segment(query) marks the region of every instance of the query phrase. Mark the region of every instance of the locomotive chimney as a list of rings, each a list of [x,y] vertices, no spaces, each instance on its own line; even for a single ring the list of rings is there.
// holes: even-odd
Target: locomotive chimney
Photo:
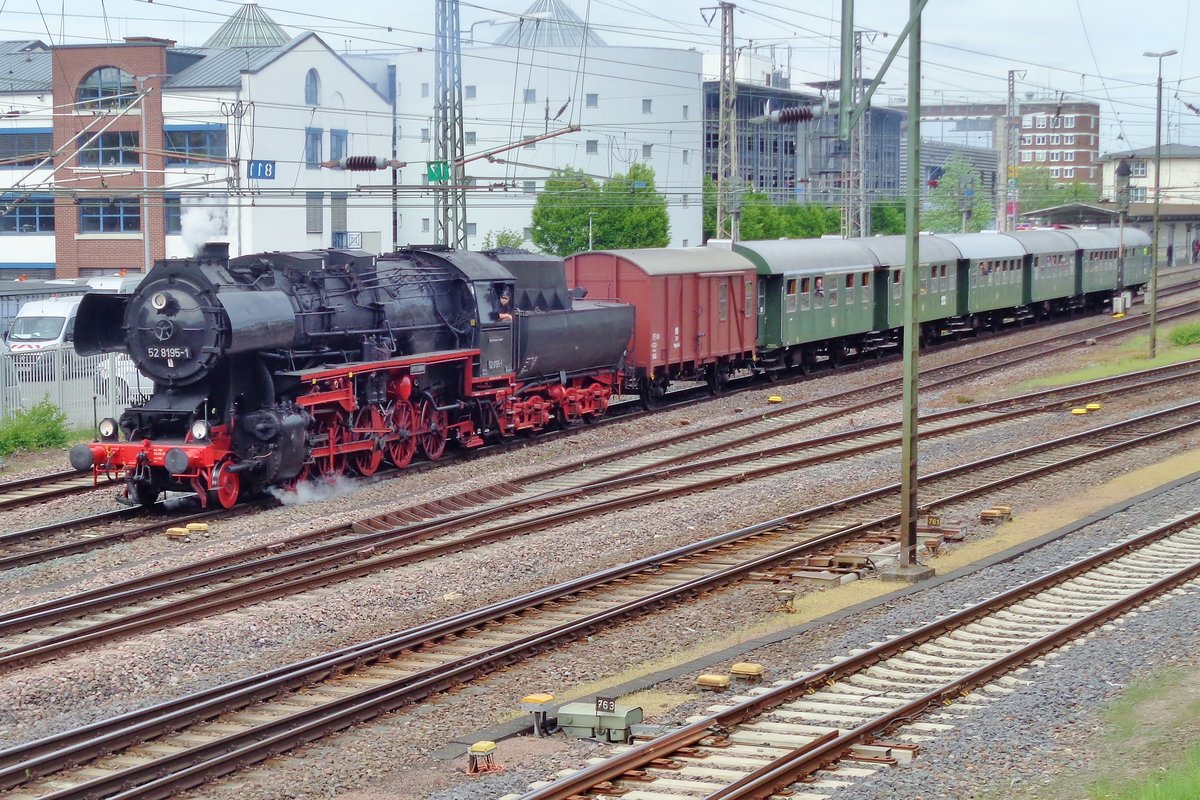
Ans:
[[[204,244],[201,248],[198,258],[227,261],[229,257],[229,244],[221,242],[210,242]]]

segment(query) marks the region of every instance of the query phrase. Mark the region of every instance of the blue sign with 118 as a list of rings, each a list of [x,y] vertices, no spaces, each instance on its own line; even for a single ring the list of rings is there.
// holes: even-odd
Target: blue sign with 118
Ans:
[[[272,160],[251,160],[247,162],[247,178],[253,180],[270,180],[275,178],[276,172],[276,162]]]

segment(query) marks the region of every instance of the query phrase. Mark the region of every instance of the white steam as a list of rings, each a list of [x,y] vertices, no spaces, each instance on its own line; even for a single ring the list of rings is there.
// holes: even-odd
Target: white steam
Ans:
[[[319,478],[299,482],[295,489],[291,490],[276,486],[269,487],[269,491],[283,506],[292,506],[327,500],[343,496],[359,488],[358,483],[345,475],[341,475],[331,483]]]
[[[214,198],[184,198],[181,202],[181,233],[189,252],[194,256],[198,255],[202,246],[206,243],[214,241],[223,241],[228,234],[227,209],[221,200]]]

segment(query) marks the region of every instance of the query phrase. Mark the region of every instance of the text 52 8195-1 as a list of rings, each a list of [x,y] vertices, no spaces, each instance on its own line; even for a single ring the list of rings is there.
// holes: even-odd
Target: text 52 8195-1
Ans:
[[[162,359],[186,359],[191,357],[190,347],[147,347],[147,355],[149,358]]]

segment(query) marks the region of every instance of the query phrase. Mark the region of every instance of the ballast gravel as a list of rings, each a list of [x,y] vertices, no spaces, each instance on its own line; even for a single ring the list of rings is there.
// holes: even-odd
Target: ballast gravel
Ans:
[[[896,454],[885,452],[591,519],[406,569],[394,570],[100,648],[59,662],[0,675],[0,746],[15,744],[498,599],[896,480]],[[606,751],[601,745],[557,739],[503,744],[510,769],[502,776],[467,780],[460,764],[435,755],[441,746],[513,713],[524,693],[548,689],[562,694],[579,685],[608,686],[628,666],[668,657],[698,642],[713,641],[773,614],[770,584],[747,584],[729,589],[515,666],[458,692],[363,726],[193,792],[193,797],[250,798],[337,796],[467,800],[496,797]],[[255,543],[266,543],[327,523],[488,484],[539,466],[563,462],[646,438],[670,439],[675,431],[764,407],[766,394],[782,393],[791,401],[894,376],[899,368],[888,367],[744,394],[594,430],[567,439],[468,461],[314,503],[264,512],[238,521],[237,528],[178,549],[152,538],[42,568],[12,571],[21,600],[0,599],[0,608],[18,607],[86,586],[102,585]],[[1144,396],[1106,399],[1104,414],[1078,418],[1052,413],[971,433],[935,438],[921,444],[923,472],[975,457],[1008,452],[1038,437],[1093,427],[1195,394],[1195,387],[1179,385]],[[886,631],[985,593],[985,580],[1008,581],[1013,565],[968,580],[959,591],[966,599],[907,599],[873,620],[806,635],[770,669],[776,676],[887,635]],[[1027,510],[1056,500],[1074,487],[1105,480],[1200,443],[1192,434],[1029,484],[999,497],[943,510],[945,518],[968,518],[989,502],[1006,502]],[[1076,352],[1025,367],[1010,368],[930,397],[925,410],[993,397],[1029,373],[1071,369],[1082,355]],[[895,419],[895,407],[882,407],[830,425],[828,432]],[[928,358],[930,363],[989,347],[982,341]],[[711,695],[669,713],[664,722],[715,701]],[[682,679],[669,690],[692,694],[691,680]],[[971,537],[987,533],[969,526]]]

